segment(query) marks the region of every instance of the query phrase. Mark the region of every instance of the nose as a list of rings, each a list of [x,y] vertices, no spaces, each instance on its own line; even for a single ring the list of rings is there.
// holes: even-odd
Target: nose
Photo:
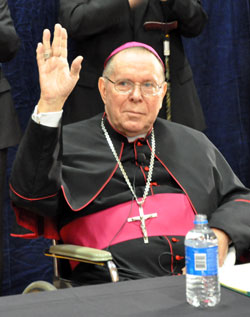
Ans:
[[[136,83],[135,82],[133,89],[130,94],[130,99],[134,101],[138,101],[142,100],[142,96],[140,84]]]

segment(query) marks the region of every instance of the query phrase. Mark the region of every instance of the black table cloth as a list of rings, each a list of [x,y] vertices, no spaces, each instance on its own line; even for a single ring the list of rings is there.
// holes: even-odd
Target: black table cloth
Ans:
[[[186,303],[185,294],[185,276],[179,276],[177,277],[161,277],[123,282],[89,286],[77,287],[69,289],[3,297],[0,298],[0,316],[9,317],[43,317],[47,316],[60,317],[86,316],[89,317],[114,317],[125,316],[142,317],[187,316],[198,317],[209,316],[224,317],[246,316],[250,316],[250,297],[222,288],[222,298],[220,304],[215,307],[205,309],[195,308]]]

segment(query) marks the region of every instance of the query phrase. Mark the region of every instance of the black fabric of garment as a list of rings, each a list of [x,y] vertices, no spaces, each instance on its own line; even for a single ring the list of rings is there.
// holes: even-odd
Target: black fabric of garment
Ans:
[[[3,235],[3,228],[4,210],[5,192],[6,194],[5,188],[6,190],[6,177],[7,157],[7,149],[4,149],[0,150],[0,251],[0,295],[1,293],[2,286],[3,270],[4,265],[3,258],[3,253],[2,251],[4,246]]]
[[[11,91],[11,87],[7,79],[4,74],[2,69],[2,65],[0,64],[0,149],[8,148],[8,147],[16,145],[19,141],[21,136],[21,131],[18,120],[16,112],[14,106]],[[0,8],[1,6],[0,15],[0,63],[6,62],[7,62],[14,58],[19,48],[20,44],[20,40],[18,35],[15,29],[14,25],[8,6],[8,0],[0,0]]]
[[[149,237],[149,244],[145,244],[143,239],[136,239],[112,245],[112,240],[115,236],[110,241],[110,245],[106,249],[111,252],[118,269],[120,280],[136,279],[156,276],[181,274],[181,270],[184,266],[184,260],[176,261],[173,254],[181,255],[184,259],[184,237],[179,237],[180,242],[174,244],[176,250],[172,254],[168,241],[172,237]],[[145,167],[149,168],[151,152],[147,144],[146,140],[151,140],[150,136],[146,139],[141,139],[131,143],[128,142],[126,137],[116,133],[108,124],[107,126],[109,133],[113,139],[115,138],[124,143],[124,147],[121,162],[136,193],[137,197],[143,197],[148,170],[145,171]],[[113,206],[120,203],[135,200],[125,181],[120,169],[118,168],[112,178],[95,200],[89,205],[81,211],[75,212],[71,210],[65,201],[60,219],[59,230],[68,223],[78,218]],[[76,283],[91,284],[104,283],[110,280],[110,275],[106,267],[97,266],[81,263],[74,270],[72,274],[72,278]],[[152,186],[149,195],[163,193],[179,193],[183,194],[183,191],[163,167],[159,161],[155,158],[153,173],[152,183],[156,183],[156,186]],[[173,272],[171,269],[171,261],[175,262]],[[118,235],[122,227],[117,230]],[[129,209],[127,218],[130,218]]]
[[[185,266],[184,253],[184,237],[176,236],[175,237],[169,236],[168,237],[161,236],[157,237],[149,237],[149,244],[144,243],[143,239],[137,239],[124,242],[105,248],[112,253],[113,260],[117,267],[120,281],[168,275],[179,275],[183,273],[181,269]],[[74,282],[81,284],[96,284],[109,282],[111,279],[110,274],[106,266],[100,266],[84,263],[80,263],[74,270],[72,273],[71,278]],[[173,249],[171,253],[170,244]],[[173,267],[170,266],[173,261]]]
[[[71,221],[79,217],[93,213],[113,206],[125,202],[134,200],[134,197],[125,181],[119,167],[110,181],[96,198],[93,202],[92,202],[81,211],[75,212],[70,209],[65,200],[63,203],[62,211],[60,219],[59,229]],[[121,161],[124,168],[132,185],[135,190],[137,197],[143,197],[146,182],[145,179],[149,173],[143,169],[145,167],[149,167],[151,152],[145,140],[142,139],[137,142],[129,143],[125,137],[114,132],[114,131],[108,124],[107,127],[113,139],[116,138],[121,142],[125,143]],[[151,189],[148,194],[171,193],[183,193],[182,189],[179,186],[163,167],[159,161],[155,159],[153,171],[152,183],[156,182],[157,186],[151,186]],[[135,155],[139,157],[140,161],[143,157],[143,162],[139,163],[138,159]],[[142,167],[143,172],[141,170]]]
[[[43,217],[62,216],[63,203],[71,211],[67,221],[76,217],[84,216],[84,212],[92,203],[96,205],[102,194],[109,190],[109,182],[115,172],[119,177],[120,185],[127,193],[127,197],[120,193],[120,198],[112,202],[116,204],[131,200],[131,194],[120,173],[117,169],[117,164],[104,136],[100,124],[102,115],[98,115],[94,118],[63,127],[63,156],[60,149],[60,128],[51,128],[42,126],[31,121],[21,142],[12,170],[10,183],[13,190],[10,194],[14,205],[31,211],[29,217],[40,215],[39,224],[43,224]],[[219,151],[202,133],[184,126],[158,118],[154,125],[154,129],[156,141],[156,157],[165,173],[159,173],[159,177],[166,176],[166,183],[161,184],[161,179],[159,179],[160,186],[153,186],[154,191],[168,183],[168,173],[170,173],[175,181],[182,188],[194,210],[207,215],[211,227],[219,228],[228,234],[234,243],[238,257],[249,248],[249,218],[249,210],[250,192],[237,178]],[[129,147],[125,137],[114,131],[106,119],[105,124],[109,132],[117,152],[123,157],[121,149]],[[133,145],[140,149],[144,148],[138,145],[136,140]],[[145,139],[150,144],[151,133]],[[26,166],[21,162],[30,162]],[[133,183],[133,174],[129,176]],[[153,174],[153,181],[158,181]],[[142,152],[147,156],[148,150]],[[128,160],[124,165],[132,163]],[[130,152],[126,149],[123,154]],[[63,200],[67,199],[67,206]],[[133,153],[133,161],[135,165]]]
[[[22,140],[14,163],[10,182],[17,195],[12,190],[11,195],[13,203],[45,217],[59,215],[62,211],[60,203],[62,195],[61,188],[62,184],[69,205],[78,213],[99,196],[98,190],[104,190],[117,164],[104,137],[100,124],[102,115],[97,115],[96,117],[70,125],[63,126],[63,157],[58,152],[60,129],[44,127],[31,121]],[[185,192],[197,212],[207,214],[210,224],[226,232],[230,232],[232,240],[239,244],[239,254],[246,247],[249,218],[248,213],[249,190],[241,183],[216,147],[206,138],[204,134],[184,126],[158,118],[154,125],[156,141],[156,156],[161,160],[161,164],[170,171],[175,179]],[[122,146],[120,140],[123,136],[113,130],[111,138],[117,151],[119,154]],[[238,232],[246,238],[238,238]],[[235,209],[239,218],[234,217]],[[108,130],[113,128],[106,123]],[[23,165],[24,160],[30,164]],[[228,221],[231,216],[234,221]],[[130,195],[128,200],[132,200]]]

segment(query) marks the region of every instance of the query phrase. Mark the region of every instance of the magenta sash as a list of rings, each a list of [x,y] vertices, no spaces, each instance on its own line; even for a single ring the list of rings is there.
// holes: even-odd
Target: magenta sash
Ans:
[[[139,209],[135,201],[129,201],[87,216],[83,216],[71,222],[62,228],[60,232],[62,240],[66,243],[103,249],[109,246],[125,241],[144,237],[143,236],[140,225],[140,221],[128,222],[127,219],[131,217],[139,216]],[[193,222],[195,214],[185,194],[167,193],[148,196],[145,201],[143,207],[145,215],[155,213],[157,213],[157,217],[145,220],[147,232],[148,236],[177,235],[184,236],[193,226]]]

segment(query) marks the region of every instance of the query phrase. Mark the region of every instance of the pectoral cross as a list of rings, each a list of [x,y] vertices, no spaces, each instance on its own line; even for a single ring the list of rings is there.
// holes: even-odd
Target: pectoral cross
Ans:
[[[141,221],[140,225],[144,238],[144,243],[149,243],[148,238],[146,226],[145,220],[149,219],[150,218],[157,217],[157,213],[154,213],[145,215],[143,209],[142,204],[139,203],[139,216],[128,218],[127,222],[140,221]]]

